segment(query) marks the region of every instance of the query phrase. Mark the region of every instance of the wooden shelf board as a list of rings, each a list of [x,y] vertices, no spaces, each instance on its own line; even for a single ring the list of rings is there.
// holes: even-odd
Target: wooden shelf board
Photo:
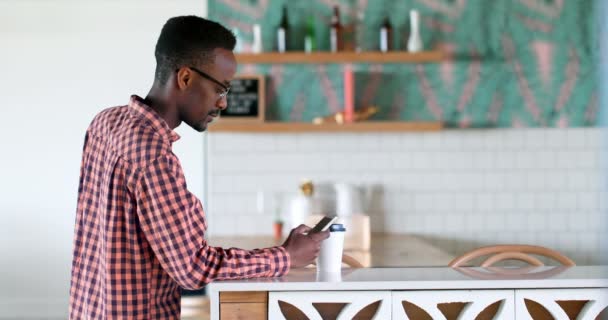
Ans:
[[[440,51],[427,51],[414,53],[394,51],[395,52],[340,52],[336,53],[328,52],[315,52],[311,53],[299,52],[287,52],[285,53],[271,52],[257,54],[249,53],[235,54],[236,58],[239,64],[263,64],[306,63],[414,63],[437,62],[444,59],[444,53]]]
[[[333,123],[323,124],[319,124],[295,122],[268,122],[256,124],[231,122],[222,122],[221,120],[209,126],[209,132],[235,132],[266,133],[279,132],[288,133],[311,132],[392,132],[415,131],[437,131],[442,129],[442,124],[439,122],[419,122],[373,121],[363,122],[348,124],[337,124]]]

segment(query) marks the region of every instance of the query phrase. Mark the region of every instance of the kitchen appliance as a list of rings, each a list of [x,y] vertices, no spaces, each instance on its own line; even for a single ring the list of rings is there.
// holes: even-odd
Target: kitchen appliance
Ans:
[[[318,186],[319,192],[319,198],[321,206],[318,211],[326,214],[313,214],[307,217],[306,224],[312,226],[326,215],[335,215],[339,217],[336,223],[343,224],[347,231],[345,234],[344,245],[344,250],[369,250],[371,239],[370,217],[366,213],[368,209],[371,193],[369,189],[364,192],[364,188],[349,183],[339,182],[331,185],[321,184]]]
[[[334,186],[336,193],[336,214],[340,217],[344,217],[351,216],[355,214],[360,214],[364,212],[364,200],[362,196],[362,192],[360,188],[354,185],[346,183],[335,183]]]
[[[321,219],[315,220],[313,224],[309,224],[309,219],[312,214],[319,214],[319,201],[313,196],[314,188],[312,181],[306,179],[300,186],[300,193],[292,198],[290,204],[289,219],[288,219],[290,229],[295,228],[301,224],[313,225]]]

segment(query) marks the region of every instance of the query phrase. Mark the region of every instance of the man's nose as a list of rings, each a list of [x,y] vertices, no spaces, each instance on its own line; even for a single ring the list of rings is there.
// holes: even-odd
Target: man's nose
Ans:
[[[227,98],[225,95],[224,97],[222,97],[218,100],[216,105],[219,109],[223,111],[224,110],[228,107]]]

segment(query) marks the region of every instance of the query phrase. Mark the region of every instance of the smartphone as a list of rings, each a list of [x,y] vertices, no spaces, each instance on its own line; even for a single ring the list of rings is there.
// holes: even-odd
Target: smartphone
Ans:
[[[327,230],[331,225],[334,221],[336,221],[338,217],[337,216],[331,217],[329,217],[325,216],[307,233],[310,234]]]

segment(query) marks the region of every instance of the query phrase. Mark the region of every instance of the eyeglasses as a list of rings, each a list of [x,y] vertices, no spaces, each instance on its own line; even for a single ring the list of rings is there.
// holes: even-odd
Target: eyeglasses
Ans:
[[[224,90],[223,92],[219,94],[219,99],[225,98],[229,92],[231,88],[231,87],[224,84],[218,80],[204,72],[193,67],[187,67],[189,68],[197,73],[204,78],[213,82],[217,84],[223,88]]]

